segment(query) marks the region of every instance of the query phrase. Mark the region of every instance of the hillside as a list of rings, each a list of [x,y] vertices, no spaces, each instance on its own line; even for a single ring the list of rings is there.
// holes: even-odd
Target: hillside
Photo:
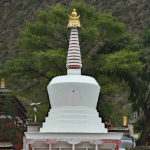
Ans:
[[[0,0],[0,17],[1,21],[0,26],[0,67],[2,67],[2,66],[7,59],[12,59],[16,57],[19,50],[16,43],[16,39],[19,38],[19,31],[23,29],[24,29],[27,20],[31,22],[34,22],[36,18],[37,13],[41,10],[49,10],[50,6],[57,4],[55,3],[60,3],[66,6],[68,6],[71,1],[72,0],[23,0],[25,1],[19,0]],[[96,9],[102,13],[107,12],[109,12],[118,17],[120,21],[126,24],[129,31],[134,34],[138,35],[144,26],[149,26],[150,18],[149,16],[150,12],[150,1],[148,0],[91,0],[93,1],[88,0],[84,0],[85,2],[90,4],[93,5]]]

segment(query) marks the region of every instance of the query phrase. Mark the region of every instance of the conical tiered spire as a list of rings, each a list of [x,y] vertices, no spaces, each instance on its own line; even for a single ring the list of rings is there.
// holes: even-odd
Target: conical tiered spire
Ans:
[[[71,30],[69,45],[67,61],[66,68],[67,66],[67,73],[70,74],[81,74],[82,63],[81,60],[80,48],[78,34],[78,29],[81,28],[80,23],[80,19],[79,21],[80,16],[77,16],[76,9],[73,9],[73,11],[70,17],[69,22],[67,28]]]

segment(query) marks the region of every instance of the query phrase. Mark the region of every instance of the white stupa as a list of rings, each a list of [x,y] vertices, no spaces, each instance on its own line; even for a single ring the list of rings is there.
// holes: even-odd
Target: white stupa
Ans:
[[[98,150],[98,144],[102,146],[102,143],[108,142],[114,144],[110,149],[114,149],[120,145],[120,141],[122,134],[118,133],[114,134],[115,133],[109,133],[102,122],[102,120],[99,115],[96,109],[97,104],[100,90],[100,87],[96,80],[93,77],[81,75],[81,70],[82,66],[80,48],[78,34],[78,30],[81,26],[80,27],[80,22],[75,9],[74,8],[69,21],[68,27],[71,31],[68,53],[66,68],[67,66],[67,75],[54,77],[47,87],[51,106],[51,108],[42,126],[38,132],[25,132],[26,138],[26,144],[25,149],[37,148],[41,142],[48,143],[48,148],[51,150],[53,144],[53,148],[66,148],[66,143],[71,144],[72,149],[75,150],[75,145],[80,144],[76,147],[80,147],[88,149],[88,147],[91,148],[91,143],[95,147],[94,149]]]
[[[60,133],[65,132],[75,133],[73,132],[92,133],[107,133],[107,130],[102,122],[101,118],[100,118],[96,109],[98,99],[100,90],[100,87],[96,80],[93,77],[81,75],[81,70],[82,66],[80,50],[78,35],[78,28],[80,28],[79,19],[76,12],[73,11],[68,27],[71,31],[70,38],[68,53],[67,62],[67,75],[63,76],[59,76],[52,79],[48,86],[48,91],[51,107],[51,109],[47,117],[43,126],[40,130],[40,132],[58,132]]]

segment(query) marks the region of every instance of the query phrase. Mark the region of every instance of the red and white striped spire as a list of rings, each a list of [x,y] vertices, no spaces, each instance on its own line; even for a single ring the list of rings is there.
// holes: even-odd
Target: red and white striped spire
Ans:
[[[78,29],[76,28],[72,28],[71,30],[70,39],[68,52],[67,63],[66,67],[71,69],[75,69],[79,68],[78,69],[82,67],[81,60],[80,48],[79,44],[78,33]]]
[[[71,30],[69,45],[68,52],[67,63],[66,65],[68,74],[81,74],[82,63],[81,60],[80,48],[78,34],[78,30],[81,26],[80,27],[80,22],[79,17],[81,16],[77,16],[76,10],[74,8],[73,11],[70,17],[69,22],[67,28]]]

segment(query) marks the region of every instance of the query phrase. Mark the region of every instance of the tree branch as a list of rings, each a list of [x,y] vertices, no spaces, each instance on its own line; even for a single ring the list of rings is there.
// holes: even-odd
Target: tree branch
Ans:
[[[38,74],[42,77],[49,79],[51,79],[49,77],[42,73],[37,70],[36,70],[32,68],[30,68],[31,70],[32,71]]]
[[[97,52],[97,48],[101,45],[102,45],[102,40],[100,39],[98,40],[97,41],[93,49],[90,50],[89,53],[87,53],[88,56],[92,56],[91,55],[96,53]]]
[[[58,68],[59,71],[63,73],[64,73],[64,69],[63,71],[56,62],[53,62],[53,64],[54,64],[56,68]]]

